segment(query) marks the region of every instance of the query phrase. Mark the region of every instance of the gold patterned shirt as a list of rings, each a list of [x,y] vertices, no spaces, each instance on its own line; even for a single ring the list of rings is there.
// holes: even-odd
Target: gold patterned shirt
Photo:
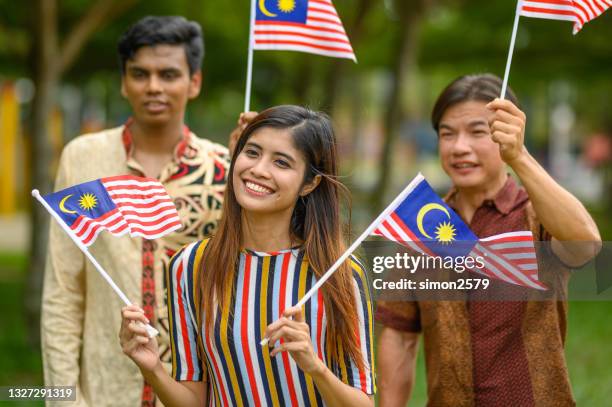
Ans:
[[[41,331],[45,380],[46,385],[77,385],[77,405],[102,406],[120,405],[133,406],[141,405],[144,393],[142,377],[136,365],[122,353],[117,336],[121,318],[122,302],[73,243],[57,225],[51,224],[49,250],[44,282]],[[164,272],[171,256],[185,244],[201,239],[213,232],[220,216],[229,164],[228,152],[225,147],[197,137],[186,129],[176,148],[172,159],[162,170],[159,177],[177,207],[183,226],[176,232],[155,240],[134,239],[127,236],[117,237],[103,232],[89,250],[131,300],[149,310],[151,319],[159,331],[160,357],[169,370],[170,364],[167,312],[165,299]],[[55,190],[102,177],[125,174],[142,175],[142,168],[132,156],[132,144],[128,125],[78,137],[65,147],[61,155]]]

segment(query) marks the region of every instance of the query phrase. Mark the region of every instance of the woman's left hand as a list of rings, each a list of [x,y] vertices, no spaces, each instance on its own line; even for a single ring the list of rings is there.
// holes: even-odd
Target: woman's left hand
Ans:
[[[304,317],[301,309],[297,307],[293,307],[286,309],[283,313],[283,317],[268,326],[264,337],[268,338],[268,346],[275,348],[270,352],[271,358],[282,352],[288,352],[301,370],[310,375],[315,375],[323,371],[326,367],[323,362],[319,359],[315,353],[312,345],[309,327],[304,321]],[[274,345],[278,342],[277,346]]]

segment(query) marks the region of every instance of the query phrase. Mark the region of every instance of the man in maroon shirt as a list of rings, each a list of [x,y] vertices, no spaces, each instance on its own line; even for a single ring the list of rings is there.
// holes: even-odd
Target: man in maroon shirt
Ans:
[[[424,334],[429,406],[556,406],[574,406],[563,350],[566,327],[567,304],[561,300],[537,301],[478,301],[479,292],[474,292],[464,301],[378,301],[376,319],[384,325],[378,339],[378,382],[381,407],[405,406],[412,388],[418,336]],[[441,165],[452,181],[453,187],[445,199],[480,238],[511,231],[531,230],[536,240],[549,242],[544,256],[538,255],[540,281],[550,287],[560,288],[562,296],[567,286],[569,268],[581,265],[592,259],[601,247],[601,239],[596,225],[582,204],[550,177],[524,147],[525,114],[517,107],[518,102],[510,89],[505,100],[500,100],[501,79],[489,74],[465,76],[457,79],[442,92],[433,108],[432,123],[437,133]],[[506,172],[509,165],[521,182],[522,187]],[[498,290],[505,289],[502,282],[490,282]]]

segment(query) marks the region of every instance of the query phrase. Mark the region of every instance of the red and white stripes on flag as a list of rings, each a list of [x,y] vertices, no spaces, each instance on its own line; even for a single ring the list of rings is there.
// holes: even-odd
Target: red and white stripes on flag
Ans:
[[[504,281],[508,283],[543,290],[548,288],[538,280],[538,266],[532,233],[528,231],[519,231],[500,234],[485,238],[479,240],[470,253],[470,257],[474,258],[481,257],[484,261],[484,267],[470,270],[491,278]],[[372,234],[384,237],[389,240],[399,243],[416,252],[435,257],[436,255],[413,234],[393,212],[376,228]]]
[[[437,256],[413,233],[396,213],[392,212],[385,218],[381,222],[373,231],[372,235],[380,236],[392,241],[399,243],[417,252],[425,254],[433,257]]]
[[[356,61],[355,55],[342,23],[335,8],[330,0],[308,0],[307,11],[307,17],[305,23],[274,20],[256,20],[253,35],[254,40],[253,49],[258,50],[286,50],[306,52],[332,57],[345,58]]]
[[[162,184],[154,179],[126,175],[99,179],[116,207],[100,217],[94,219],[81,215],[70,227],[82,243],[87,246],[93,243],[101,231],[105,229],[117,236],[128,233],[133,237],[142,237],[148,239],[154,239],[181,228],[181,223],[175,206]]]
[[[522,16],[549,19],[570,21],[574,22],[573,33],[576,34],[588,22],[603,14],[612,4],[612,0],[522,0],[519,13]]]
[[[513,284],[543,290],[547,289],[545,285],[539,282],[538,277],[538,266],[532,233],[528,231],[520,231],[501,234],[481,239],[474,247],[470,255],[473,257],[480,257],[484,259],[485,267],[481,269],[477,268],[473,269],[472,271]]]

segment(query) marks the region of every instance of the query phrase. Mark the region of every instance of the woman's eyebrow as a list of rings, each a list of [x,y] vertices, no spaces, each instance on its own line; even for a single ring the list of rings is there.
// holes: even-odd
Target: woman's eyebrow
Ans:
[[[281,156],[285,158],[289,161],[293,163],[297,162],[296,161],[294,157],[284,152],[278,151],[274,151],[273,154],[279,156]],[[254,142],[250,141],[245,144],[245,147],[250,146],[248,147],[253,147],[259,150],[263,150],[263,148],[258,144]]]
[[[246,142],[245,147],[249,146],[250,147],[254,147],[260,150],[262,150],[262,147],[256,143],[251,141],[247,141],[249,142]]]
[[[293,163],[295,163],[295,159],[292,156],[282,152],[277,152],[279,151],[273,153],[276,155],[277,155],[281,156],[285,158],[289,161]]]

